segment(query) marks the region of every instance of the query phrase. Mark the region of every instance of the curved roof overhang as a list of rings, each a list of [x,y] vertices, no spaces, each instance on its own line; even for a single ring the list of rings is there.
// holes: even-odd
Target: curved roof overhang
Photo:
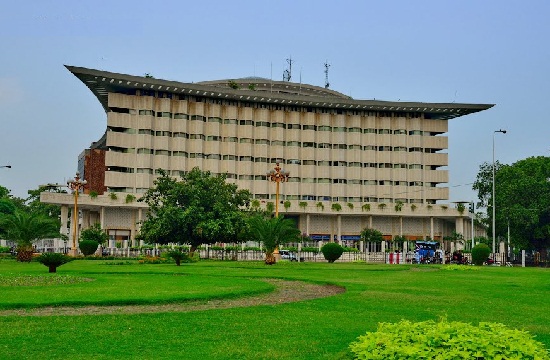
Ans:
[[[208,85],[216,82],[194,83],[186,83],[110,72],[66,65],[67,69],[83,82],[99,100],[106,112],[109,112],[108,101],[108,92],[123,92],[134,89],[153,90],[179,94],[212,98],[217,99],[270,104],[346,110],[371,111],[418,112],[429,114],[432,119],[450,119],[489,109],[495,104],[432,103],[416,102],[398,102],[374,100],[356,100],[351,98],[332,96],[299,95],[274,92],[245,90],[217,87]],[[288,83],[294,87],[300,84]]]

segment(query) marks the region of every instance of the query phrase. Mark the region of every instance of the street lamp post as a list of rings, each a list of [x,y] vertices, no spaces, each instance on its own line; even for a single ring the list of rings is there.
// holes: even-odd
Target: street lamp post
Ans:
[[[496,212],[495,203],[495,134],[498,133],[506,134],[506,130],[499,129],[499,130],[494,131],[493,135],[492,152],[493,157],[492,160],[492,171],[493,175],[492,188],[493,208],[492,225],[492,251],[494,257],[494,255],[496,250],[495,248],[496,244],[496,240],[495,217]]]
[[[79,191],[83,189],[87,182],[86,180],[80,180],[80,174],[77,170],[74,180],[67,181],[67,185],[69,189],[73,190],[74,198],[74,208],[73,221],[74,225],[73,230],[73,236],[71,252],[71,256],[78,256],[78,250],[76,244],[77,235],[78,231],[78,197]]]
[[[289,173],[288,171],[284,171],[279,165],[279,163],[276,163],[276,167],[268,172],[266,174],[268,180],[276,183],[276,197],[275,212],[275,216],[278,217],[279,194],[279,185],[280,183],[288,181]]]

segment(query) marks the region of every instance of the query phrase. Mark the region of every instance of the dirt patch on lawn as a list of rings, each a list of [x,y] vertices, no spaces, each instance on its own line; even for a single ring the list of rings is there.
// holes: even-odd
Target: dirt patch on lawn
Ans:
[[[321,285],[311,284],[299,281],[291,281],[276,279],[265,279],[263,280],[276,286],[275,291],[268,293],[259,295],[233,299],[220,299],[205,301],[188,301],[181,303],[150,305],[97,306],[71,307],[47,307],[28,309],[0,310],[0,316],[8,316],[12,315],[27,316],[71,316],[84,315],[127,314],[168,312],[187,312],[214,309],[222,309],[240,307],[245,307],[263,305],[271,305],[308,300],[332,296],[345,292],[345,288],[339,286],[329,285]]]

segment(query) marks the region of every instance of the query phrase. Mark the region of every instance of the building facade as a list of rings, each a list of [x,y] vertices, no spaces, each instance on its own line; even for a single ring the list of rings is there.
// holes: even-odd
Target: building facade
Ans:
[[[262,207],[275,200],[275,186],[267,180],[266,173],[278,163],[290,174],[287,182],[281,185],[281,212],[296,218],[302,232],[317,240],[355,242],[364,227],[377,228],[388,238],[401,234],[411,240],[427,238],[441,239],[455,231],[469,238],[471,233],[467,211],[460,213],[453,205],[443,204],[449,198],[448,153],[448,120],[493,107],[485,104],[457,104],[356,100],[335,91],[315,86],[257,78],[186,83],[66,66],[69,70],[88,87],[101,103],[107,114],[106,133],[80,156],[81,172],[90,185],[86,191],[95,196],[79,196],[82,212],[82,228],[98,221],[112,236],[111,245],[127,246],[131,244],[147,211],[146,206],[131,199],[151,188],[160,168],[177,177],[195,167],[217,174],[226,174],[227,180],[249,190]],[[41,201],[62,204],[65,217],[72,203],[72,195],[44,193]]]

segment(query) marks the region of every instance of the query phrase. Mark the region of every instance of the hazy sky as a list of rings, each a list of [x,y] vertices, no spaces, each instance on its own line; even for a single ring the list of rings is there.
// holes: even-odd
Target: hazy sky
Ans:
[[[465,0],[395,1],[146,1],[41,1],[3,1],[0,7],[0,165],[12,164],[12,169],[0,169],[0,185],[8,187],[15,196],[27,197],[27,190],[49,182],[64,182],[76,172],[78,154],[102,135],[106,126],[106,115],[94,95],[62,65],[67,64],[136,75],[151,74],[157,78],[187,82],[253,76],[270,77],[272,63],[273,79],[280,80],[289,55],[294,59],[293,80],[311,84],[324,86],[323,62],[329,60],[331,88],[356,98],[401,101],[483,103],[497,104],[493,109],[449,121],[449,141],[450,201],[473,200],[476,194],[470,189],[481,163],[492,160],[493,131],[503,128],[509,133],[496,135],[496,159],[508,164],[530,156],[550,156],[550,126],[544,112],[550,89],[550,1]]]

